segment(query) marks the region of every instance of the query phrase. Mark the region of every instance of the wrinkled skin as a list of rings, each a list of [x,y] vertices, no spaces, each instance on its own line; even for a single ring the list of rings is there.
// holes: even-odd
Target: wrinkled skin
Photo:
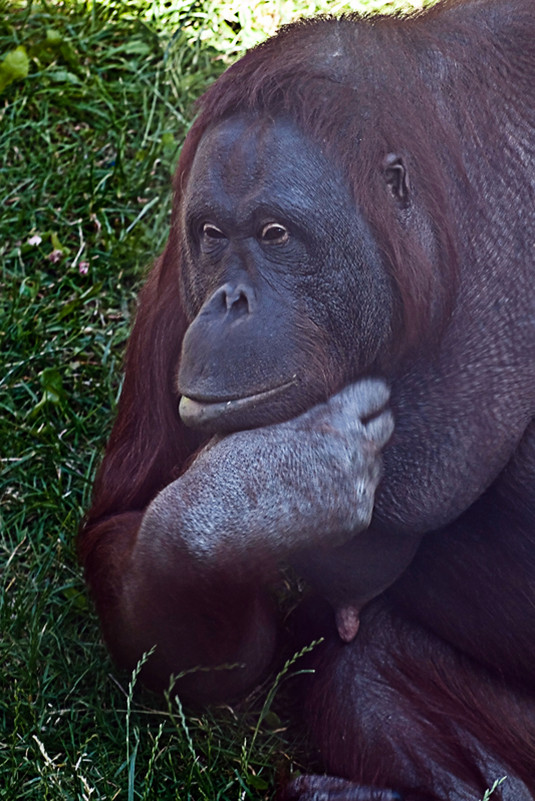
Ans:
[[[199,146],[184,198],[182,220],[186,257],[182,276],[184,297],[196,316],[184,336],[178,379],[179,393],[197,403],[181,402],[181,415],[186,423],[217,431],[249,428],[293,417],[372,368],[379,351],[390,335],[391,291],[377,248],[364,221],[357,212],[346,183],[317,148],[302,138],[289,121],[273,125],[266,120],[237,117],[207,133]],[[339,302],[344,291],[352,300],[347,305]]]
[[[534,14],[528,0],[487,0],[429,13],[412,22],[323,21],[291,29],[236,64],[211,89],[183,151],[169,241],[144,290],[127,357],[124,394],[79,547],[110,649],[119,663],[132,668],[143,652],[157,645],[142,674],[151,686],[167,688],[169,676],[201,667],[178,680],[176,689],[192,704],[237,699],[263,677],[280,652],[278,615],[272,596],[282,562],[307,579],[313,594],[296,618],[297,647],[321,636],[326,642],[311,655],[313,670],[302,678],[303,707],[330,777],[300,777],[287,788],[287,799],[321,801],[478,801],[497,778],[509,777],[492,796],[499,801],[535,800],[535,636],[535,176],[533,169],[535,110]]]
[[[288,422],[213,438],[197,457],[186,473],[159,493],[144,514],[129,567],[129,581],[123,599],[122,636],[127,647],[138,638],[140,630],[147,632],[146,650],[156,643],[160,646],[144,672],[149,683],[167,686],[171,664],[180,664],[182,669],[213,664],[212,650],[217,646],[217,664],[239,663],[238,669],[194,675],[189,684],[183,682],[182,691],[206,702],[233,696],[267,667],[275,646],[275,623],[270,604],[264,595],[256,601],[263,624],[245,617],[243,631],[229,635],[227,625],[214,622],[228,611],[228,604],[209,613],[215,619],[204,635],[199,625],[195,632],[195,647],[188,661],[188,640],[197,615],[189,611],[196,594],[204,592],[204,582],[217,583],[232,575],[236,585],[256,580],[259,571],[312,547],[336,546],[368,526],[372,515],[374,495],[380,476],[380,449],[392,434],[392,416],[384,408],[389,396],[384,383],[364,380]],[[185,590],[188,599],[179,603],[172,621],[145,603],[150,592],[154,575],[168,588],[163,600]],[[350,625],[352,611],[341,607],[338,612],[341,624]]]

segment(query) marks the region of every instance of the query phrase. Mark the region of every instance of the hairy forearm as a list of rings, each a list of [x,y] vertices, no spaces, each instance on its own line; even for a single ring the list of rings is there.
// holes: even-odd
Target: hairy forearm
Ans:
[[[144,670],[146,679],[154,685],[167,687],[169,675],[207,667],[211,671],[193,674],[180,683],[183,692],[202,700],[221,700],[246,691],[271,661],[277,628],[268,589],[275,579],[280,562],[292,561],[292,556],[317,545],[327,550],[346,542],[368,525],[372,514],[374,494],[380,474],[380,448],[391,434],[392,422],[388,413],[382,411],[389,395],[385,387],[376,381],[353,386],[326,402],[285,423],[214,438],[181,477],[167,485],[150,503],[122,551],[114,572],[120,576],[112,605],[102,613],[109,647],[121,663],[132,667],[144,652],[156,648]],[[214,670],[228,664],[238,665],[232,669]]]
[[[185,671],[189,674],[179,682],[177,689],[184,697],[203,702],[227,700],[246,691],[261,675],[270,663],[276,640],[277,622],[274,606],[268,592],[260,584],[245,577],[241,580],[219,568],[217,564],[200,566],[187,552],[175,547],[172,554],[162,549],[148,547],[142,536],[143,523],[131,551],[122,564],[122,577],[113,600],[102,615],[105,637],[111,652],[121,666],[132,669],[144,653],[155,649],[143,669],[143,680],[157,689],[167,689],[170,675],[178,676]]]

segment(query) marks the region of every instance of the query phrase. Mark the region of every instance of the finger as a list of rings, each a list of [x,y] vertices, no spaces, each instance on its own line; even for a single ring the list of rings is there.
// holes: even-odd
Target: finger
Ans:
[[[390,396],[389,388],[382,379],[364,379],[360,381],[350,385],[329,400],[329,409],[333,418],[333,423],[336,424],[338,420],[346,425],[350,425],[352,421],[359,423],[367,418],[376,416],[387,404]]]
[[[390,410],[387,410],[375,417],[365,424],[365,430],[366,436],[376,444],[380,449],[388,442],[392,435],[395,427],[393,415]]]

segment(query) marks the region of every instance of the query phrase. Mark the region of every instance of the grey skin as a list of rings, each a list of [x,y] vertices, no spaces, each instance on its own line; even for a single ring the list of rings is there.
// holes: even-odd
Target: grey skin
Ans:
[[[515,264],[516,242],[524,239],[527,208],[519,218],[511,217],[509,201],[498,195],[487,211],[486,225],[468,232],[472,196],[455,196],[460,238],[460,292],[440,342],[400,368],[383,360],[390,350],[395,300],[379,250],[342,176],[317,145],[303,136],[292,122],[237,115],[207,131],[197,150],[179,214],[185,256],[181,290],[192,321],[184,339],[178,382],[185,421],[213,432],[248,428],[295,416],[334,391],[366,374],[382,375],[390,386],[397,433],[384,453],[385,467],[370,527],[327,555],[312,548],[294,555],[297,567],[336,608],[360,608],[391,585],[409,566],[425,533],[457,524],[460,518],[505,471],[531,471],[533,465],[523,457],[534,435],[529,425],[535,413],[535,307],[529,291],[533,263]],[[457,621],[445,622],[444,611],[460,591],[469,592],[471,563],[452,569],[451,583],[442,597],[432,593],[416,611],[423,618],[432,613],[454,641],[471,651],[475,635],[482,636],[476,620],[473,631],[456,631]],[[415,188],[399,209],[403,226],[416,229],[433,259],[435,246],[426,212]],[[260,235],[266,223],[278,223],[291,234],[285,242],[265,243]],[[510,658],[500,643],[503,633],[493,628],[484,633],[507,663]],[[510,184],[526,180],[521,162],[510,165]],[[319,339],[303,343],[301,331],[307,326]],[[471,178],[476,192],[487,177],[474,172]],[[385,203],[398,203],[385,179]],[[469,608],[481,606],[478,590]],[[469,165],[478,165],[477,153],[470,153]],[[494,559],[490,548],[481,558]]]
[[[209,432],[247,429],[292,418],[363,375],[382,373],[390,386],[396,429],[391,444],[385,449],[383,478],[378,488],[371,525],[325,536],[326,550],[316,548],[321,529],[311,541],[301,518],[284,520],[286,538],[262,529],[267,506],[255,506],[257,538],[269,552],[281,551],[339,613],[339,631],[348,640],[359,626],[354,614],[400,578],[412,562],[425,532],[451,527],[451,535],[463,527],[463,514],[496,482],[496,502],[533,473],[531,421],[535,412],[535,344],[533,300],[523,287],[530,286],[532,263],[503,267],[509,249],[497,249],[495,241],[512,242],[525,235],[498,198],[488,213],[493,223],[491,241],[483,228],[464,237],[460,270],[463,289],[439,344],[401,369],[382,365],[382,356],[390,346],[394,300],[379,251],[343,178],[321,151],[290,122],[243,116],[224,121],[204,134],[194,160],[179,215],[183,242],[182,297],[192,320],[184,340],[178,380],[186,422],[203,427],[205,412],[210,419]],[[503,564],[512,561],[502,587],[487,597],[471,581],[472,560],[455,556],[473,548],[469,531],[444,559],[430,561],[420,575],[418,561],[404,585],[401,600],[415,616],[473,655],[510,668],[515,627],[482,626],[493,607],[511,607],[512,620],[527,585],[512,586],[507,576],[518,570],[515,553],[502,552]],[[252,471],[245,442],[266,436],[251,429],[242,434],[243,452],[217,476],[214,466],[209,476],[219,492],[205,497],[204,518],[221,520],[241,504],[242,473]],[[317,491],[317,477],[296,443],[295,472],[307,481],[311,519],[321,520],[325,501]],[[161,535],[145,520],[132,554],[133,570],[127,593],[134,599],[146,553],[144,543]],[[429,223],[416,195],[402,213],[427,239]],[[244,526],[238,537],[223,534],[230,559],[238,563],[243,543],[253,536]],[[523,636],[513,651],[523,673],[532,656]],[[275,223],[291,234],[274,243],[262,240],[266,225]],[[288,506],[288,483],[270,490],[269,505]],[[491,548],[483,548],[478,563],[481,573],[492,575],[495,555]],[[272,481],[272,451],[266,440],[260,467],[266,480]],[[303,318],[318,337],[304,350],[300,324]],[[173,532],[178,547],[187,547],[177,511]],[[464,232],[463,204],[471,202],[459,194],[459,227]],[[385,202],[397,202],[385,180]],[[189,470],[180,486],[197,484]],[[455,605],[463,596],[462,627]],[[208,474],[198,468],[199,484],[208,481]],[[524,624],[530,605],[523,604]],[[323,362],[316,354],[324,347]]]
[[[317,707],[325,721],[317,728],[328,768],[340,775],[360,775],[345,741],[329,752],[343,711],[348,708],[347,738],[357,740],[365,727],[368,740],[398,748],[392,760],[391,786],[416,786],[410,760],[399,749],[419,719],[412,698],[385,696],[384,706],[374,706],[367,680],[381,697],[383,667],[375,665],[380,633],[388,637],[382,660],[404,653],[397,624],[385,625],[361,609],[382,592],[417,625],[409,633],[427,649],[434,637],[475,660],[523,682],[532,674],[535,601],[532,558],[523,534],[533,531],[535,376],[535,312],[532,294],[533,261],[515,261],[533,206],[522,203],[522,215],[511,214],[511,200],[497,195],[477,230],[470,230],[470,197],[456,196],[461,288],[441,338],[404,365],[388,363],[395,299],[376,244],[340,173],[292,123],[239,116],[212,128],[201,140],[179,211],[183,261],[181,295],[189,317],[178,380],[186,421],[218,436],[180,478],[164,489],[148,507],[125,569],[117,635],[125,659],[159,643],[152,669],[162,676],[181,666],[239,663],[239,668],[212,681],[203,674],[190,682],[191,695],[202,701],[244,693],[263,673],[275,649],[275,622],[259,591],[270,581],[269,559],[290,561],[336,609],[339,636],[351,645],[323,665],[323,676],[342,675],[331,695],[319,681]],[[383,478],[377,487],[379,452],[391,430],[388,416],[367,432],[354,423],[367,408],[358,398],[361,377],[382,375],[390,389],[396,431],[383,453]],[[417,188],[404,202],[403,215],[427,238],[430,230]],[[475,142],[467,145],[471,184],[481,195],[487,176],[477,172],[481,163]],[[444,796],[478,798],[472,786],[444,776]],[[475,667],[460,673],[468,697],[486,685]],[[292,234],[271,245],[261,238],[266,225],[275,223]],[[509,184],[525,186],[524,169],[520,160],[509,165]],[[241,605],[236,599],[247,578],[260,590]],[[482,744],[481,770],[492,781],[495,765]],[[492,688],[505,710],[513,695],[498,683]],[[226,605],[234,603],[230,630],[224,630]],[[382,387],[371,414],[387,402]],[[462,747],[472,735],[451,735]],[[385,203],[396,201],[385,181]],[[302,349],[303,332],[316,336]],[[431,734],[440,743],[441,723]],[[425,532],[437,532],[419,546]]]
[[[132,566],[152,564],[157,573],[184,556],[202,574],[211,570],[229,572],[237,562],[245,565],[261,559],[261,555],[287,561],[301,550],[313,547],[336,547],[369,526],[373,511],[375,492],[381,476],[380,453],[393,432],[393,416],[386,406],[390,395],[385,383],[378,380],[364,380],[346,388],[326,402],[289,421],[257,429],[213,437],[197,457],[185,474],[162,490],[147,508],[138,535]],[[358,611],[349,606],[336,610],[342,639],[352,639],[358,627]]]

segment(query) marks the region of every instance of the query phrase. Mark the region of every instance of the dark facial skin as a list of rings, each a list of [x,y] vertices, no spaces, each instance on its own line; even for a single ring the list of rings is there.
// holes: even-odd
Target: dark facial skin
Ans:
[[[184,339],[178,383],[182,398],[180,413],[186,424],[220,432],[286,420],[323,400],[365,372],[371,372],[379,349],[389,337],[392,297],[376,247],[345,182],[317,146],[306,139],[292,122],[236,117],[217,126],[205,134],[194,160],[182,207],[182,223],[186,245],[183,293],[193,319]]]
[[[286,801],[436,801],[480,801],[492,789],[492,801],[535,801],[535,260],[535,77],[533,0],[447,0],[408,18],[324,18],[289,27],[231,67],[206,93],[180,158],[170,236],[143,289],[129,346],[119,410],[78,546],[111,652],[129,672],[155,646],[141,677],[164,691],[174,675],[181,698],[202,704],[244,698],[271,668],[317,639],[324,642],[297,666],[307,726],[327,774],[299,777],[287,788]],[[294,626],[299,642],[281,645],[289,627],[273,604],[282,565],[290,564],[320,598],[303,602]],[[177,381],[184,399],[177,415]]]

